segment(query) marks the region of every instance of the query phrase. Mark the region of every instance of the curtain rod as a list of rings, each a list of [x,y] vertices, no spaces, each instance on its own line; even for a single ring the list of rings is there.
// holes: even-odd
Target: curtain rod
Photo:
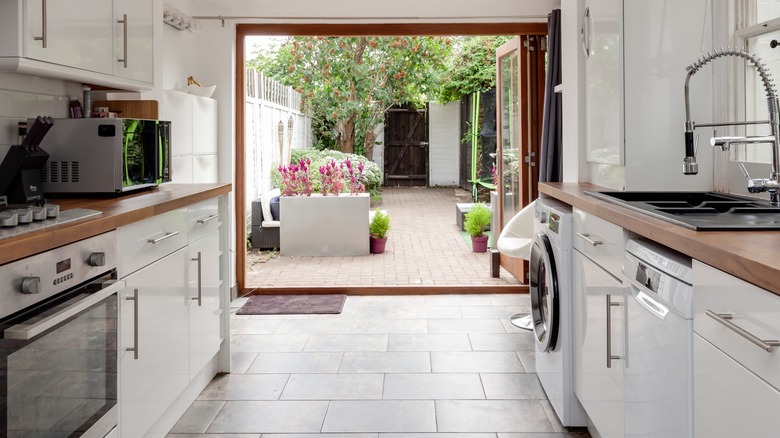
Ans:
[[[288,22],[287,24],[414,24],[418,23],[447,24],[460,24],[462,23],[454,20],[472,20],[476,17],[471,16],[438,18],[406,17],[394,17],[389,20],[393,21],[385,21],[378,23],[365,22],[361,23],[350,23],[356,21],[382,20],[382,18],[374,17],[326,18],[328,17],[285,17],[263,16],[226,16],[219,15],[215,16],[193,16],[192,18],[200,20],[217,20],[222,22],[223,28],[226,20],[232,21],[271,20]],[[499,20],[497,21],[480,21],[475,23],[481,24],[504,23],[514,20],[547,20],[549,15],[524,15],[522,16],[487,16],[479,17],[480,20]],[[308,20],[313,22],[305,23],[288,23],[289,20]],[[319,20],[327,20],[327,22],[317,21]],[[471,24],[476,22],[469,21]]]

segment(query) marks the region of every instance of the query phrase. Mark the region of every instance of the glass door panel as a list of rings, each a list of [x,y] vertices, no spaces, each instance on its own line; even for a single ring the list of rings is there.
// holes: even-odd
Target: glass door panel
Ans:
[[[500,200],[499,223],[502,228],[522,207],[522,189],[521,185],[522,177],[520,134],[520,92],[519,88],[520,80],[520,38],[516,38],[497,49],[497,102],[498,144],[499,150],[497,162],[498,170],[501,180],[497,189]]]

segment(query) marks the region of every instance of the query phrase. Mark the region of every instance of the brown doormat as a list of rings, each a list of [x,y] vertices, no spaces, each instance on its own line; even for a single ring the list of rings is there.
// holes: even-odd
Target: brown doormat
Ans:
[[[342,311],[347,295],[342,294],[332,295],[252,295],[247,301],[237,312],[238,315],[289,314],[338,314]]]

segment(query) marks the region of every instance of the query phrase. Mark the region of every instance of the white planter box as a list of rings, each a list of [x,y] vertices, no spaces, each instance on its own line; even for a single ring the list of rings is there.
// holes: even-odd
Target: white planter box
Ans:
[[[285,256],[356,256],[369,254],[369,222],[370,196],[366,193],[352,196],[345,193],[337,197],[316,195],[309,197],[280,197],[280,253]]]

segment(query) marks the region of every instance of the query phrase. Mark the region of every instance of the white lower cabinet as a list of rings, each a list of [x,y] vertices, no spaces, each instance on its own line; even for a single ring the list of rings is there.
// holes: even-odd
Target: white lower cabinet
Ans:
[[[589,418],[603,438],[624,436],[624,401],[623,362],[615,357],[622,357],[625,352],[625,344],[624,285],[615,277],[576,250],[572,254],[572,270],[574,289],[574,309],[575,393],[586,411]]]
[[[694,339],[694,429],[696,438],[717,437],[766,438],[778,436],[777,415],[780,410],[780,392],[696,333]]]
[[[758,438],[779,436],[776,416],[780,409],[780,346],[775,345],[780,339],[780,297],[710,266],[694,260],[693,269],[694,283],[694,432],[696,437],[725,437]]]
[[[215,232],[189,245],[189,293],[190,297],[189,314],[189,355],[190,377],[194,378],[218,352],[220,347],[220,327],[221,317],[220,292],[222,283],[220,277],[219,265],[220,261],[219,233]]]
[[[125,277],[128,286],[120,294],[120,342],[119,374],[120,437],[124,438],[144,436],[149,429],[186,387],[190,380],[189,369],[189,292],[186,282],[188,248],[183,248]]]

